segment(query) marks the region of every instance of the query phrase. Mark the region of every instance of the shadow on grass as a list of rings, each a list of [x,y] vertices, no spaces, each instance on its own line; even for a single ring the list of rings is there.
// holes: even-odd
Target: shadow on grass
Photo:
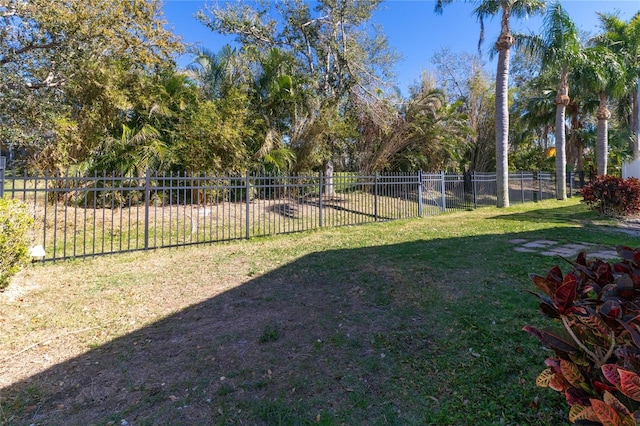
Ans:
[[[309,255],[70,360],[1,390],[5,416],[11,424],[126,424],[231,424],[297,425],[302,424],[460,424],[498,424],[504,418],[508,424],[561,424],[562,415],[551,409],[544,413],[528,406],[538,393],[533,384],[545,354],[519,328],[538,317],[534,299],[523,295],[523,289],[531,288],[525,276],[532,266],[542,268],[552,261],[541,256],[516,255],[517,277],[494,269],[510,249],[496,246],[496,236],[479,236],[320,252]],[[528,235],[521,233],[497,237],[506,239]],[[457,380],[466,384],[460,389]]]

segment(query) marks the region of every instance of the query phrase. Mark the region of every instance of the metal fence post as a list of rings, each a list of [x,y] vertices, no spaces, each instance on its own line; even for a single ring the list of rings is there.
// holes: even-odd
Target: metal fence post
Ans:
[[[477,196],[476,179],[476,175],[474,170],[472,173],[472,186],[473,196],[474,208],[476,208],[478,207],[477,202]]]
[[[446,191],[445,172],[441,170],[441,188],[442,194],[441,192],[442,208],[442,212],[446,212]]]
[[[524,173],[522,170],[520,173],[521,192],[521,202],[524,203],[525,201],[524,181]]]
[[[418,187],[417,185],[418,191],[418,216],[421,217],[423,216],[423,198],[422,193],[423,189],[422,180],[422,174],[421,170],[419,171],[418,172]]]
[[[144,250],[148,250],[149,246],[149,211],[150,189],[150,185],[151,171],[147,168],[145,178],[145,195],[144,218]]]
[[[246,240],[250,239],[250,193],[251,189],[250,182],[250,173],[247,169],[246,175],[245,188],[245,198],[246,208],[245,212]]]
[[[378,172],[375,172],[374,177],[374,215],[375,221],[378,221]]]
[[[574,190],[574,172],[569,171],[571,172],[568,173],[569,177],[569,198],[571,198]]]
[[[320,172],[319,173],[319,227],[323,227],[323,175],[322,171]]]
[[[0,198],[4,198],[4,189],[5,175],[6,159],[4,156],[0,156]]]

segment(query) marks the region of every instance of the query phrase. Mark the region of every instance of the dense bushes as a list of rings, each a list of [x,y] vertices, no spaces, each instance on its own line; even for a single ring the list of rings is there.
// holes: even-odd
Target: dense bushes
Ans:
[[[631,178],[625,179],[613,176],[599,176],[595,181],[586,185],[582,191],[583,201],[587,203],[591,209],[595,209],[606,215],[615,217],[635,215],[640,213],[640,181],[636,178]]]
[[[538,295],[542,312],[557,321],[558,327],[551,329],[539,329],[530,325],[523,328],[555,352],[555,356],[548,357],[545,362],[546,368],[539,376],[535,384],[563,393],[570,408],[569,419],[572,423],[584,425],[635,425],[640,419],[640,316],[640,250],[619,246],[617,251],[623,260],[613,265],[599,260],[588,261],[582,252],[573,265],[573,270],[564,276],[556,265],[546,276],[532,275],[532,280],[542,293]]]
[[[7,286],[10,278],[22,268],[28,259],[27,251],[29,243],[28,236],[28,230],[33,224],[33,217],[29,213],[27,208],[20,200],[0,198],[0,290]]]

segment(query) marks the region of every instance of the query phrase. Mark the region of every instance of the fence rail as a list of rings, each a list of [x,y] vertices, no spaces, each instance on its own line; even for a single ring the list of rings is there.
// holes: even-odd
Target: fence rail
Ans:
[[[34,242],[44,247],[47,261],[51,261],[123,252],[217,242],[304,231],[322,227],[333,227],[432,215],[450,211],[465,210],[496,204],[496,174],[484,173],[450,174],[442,173],[384,174],[361,175],[350,173],[337,173],[331,178],[322,174],[289,176],[211,176],[174,173],[160,175],[147,172],[145,176],[125,177],[105,174],[89,176],[15,174],[0,167],[0,194],[24,201],[31,209],[35,219]],[[555,197],[555,182],[552,174],[516,173],[508,178],[511,203],[535,201]]]

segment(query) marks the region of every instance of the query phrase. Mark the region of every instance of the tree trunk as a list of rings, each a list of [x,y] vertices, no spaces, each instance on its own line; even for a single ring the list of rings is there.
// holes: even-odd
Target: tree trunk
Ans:
[[[599,97],[599,107],[596,115],[597,117],[597,128],[596,151],[596,155],[597,175],[599,176],[607,174],[608,134],[608,121],[611,116],[611,114],[607,106],[607,96],[605,92],[600,92]]]
[[[570,115],[570,134],[569,139],[567,142],[567,148],[566,152],[567,156],[567,163],[577,172],[583,171],[583,149],[581,141],[579,140],[578,131],[581,126],[578,115],[579,107],[575,101],[571,101],[567,106],[565,113]]]
[[[631,130],[635,135],[635,139],[633,145],[633,159],[636,160],[640,159],[640,110],[639,106],[640,88],[640,80],[639,78],[637,91],[632,94],[632,109],[631,126]]]
[[[567,200],[566,183],[566,152],[565,119],[565,113],[566,105],[562,104],[556,104],[556,116],[555,121],[556,129],[555,133],[556,137],[556,155],[555,159],[556,175],[556,194],[558,200]]]
[[[509,48],[499,50],[496,79],[495,118],[496,163],[497,185],[497,208],[509,207],[508,150],[509,117],[508,106],[508,92],[509,62],[510,52]]]
[[[323,196],[335,196],[334,175],[334,165],[331,159],[325,163],[324,168],[324,175]]]
[[[555,100],[556,106],[555,128],[556,146],[556,155],[555,159],[556,173],[556,194],[558,200],[567,200],[566,183],[566,144],[565,121],[565,114],[566,108],[569,102],[568,89],[568,71],[566,65],[562,71],[557,95]]]

